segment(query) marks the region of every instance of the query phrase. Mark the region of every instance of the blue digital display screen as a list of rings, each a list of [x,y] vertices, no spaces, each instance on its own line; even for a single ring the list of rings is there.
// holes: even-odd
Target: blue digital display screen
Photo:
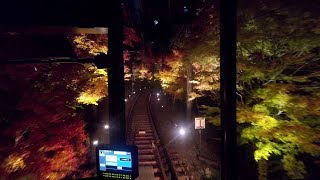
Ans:
[[[132,170],[132,161],[131,152],[122,151],[106,150],[99,150],[99,170],[102,171],[108,171],[127,172],[131,172]]]

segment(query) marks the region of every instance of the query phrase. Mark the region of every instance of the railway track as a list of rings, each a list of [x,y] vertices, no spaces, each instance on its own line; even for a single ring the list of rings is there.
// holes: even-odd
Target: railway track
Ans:
[[[179,160],[177,153],[173,148],[168,147],[164,147],[160,140],[154,123],[152,120],[152,115],[149,104],[150,97],[150,93],[144,93],[137,97],[128,117],[129,119],[129,131],[127,135],[128,137],[128,144],[133,144],[138,147],[139,161],[139,171],[143,171],[143,174],[140,172],[140,180],[150,179],[161,180],[173,180],[177,179],[182,180],[188,180],[189,178],[186,174],[186,172],[182,164]]]

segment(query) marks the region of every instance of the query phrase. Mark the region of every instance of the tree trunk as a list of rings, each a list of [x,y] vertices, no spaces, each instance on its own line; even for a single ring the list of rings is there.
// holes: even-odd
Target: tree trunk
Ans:
[[[131,59],[130,68],[131,78],[130,76],[131,84],[131,92],[134,92],[134,78],[133,65],[133,61],[132,63],[133,59]]]
[[[259,160],[258,162],[258,166],[259,180],[267,180],[268,165],[267,160],[261,159],[263,160]]]
[[[192,92],[192,84],[189,82],[191,82],[193,78],[192,76],[193,74],[192,65],[190,62],[187,66],[187,89],[186,106],[186,118],[187,122],[190,122],[192,119],[192,101],[190,101],[188,100],[190,95]]]

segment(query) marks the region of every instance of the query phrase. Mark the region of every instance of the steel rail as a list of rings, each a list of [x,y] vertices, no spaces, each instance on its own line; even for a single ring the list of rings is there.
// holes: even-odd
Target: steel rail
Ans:
[[[155,122],[156,118],[152,110],[151,105],[151,100],[152,94],[149,92],[144,91],[144,92],[137,94],[132,103],[133,103],[129,109],[126,117],[127,121],[127,136],[126,134],[128,144],[133,144],[137,145],[140,151],[144,151],[148,149],[140,146],[146,146],[148,141],[149,141],[149,147],[153,152],[153,158],[149,159],[144,159],[145,154],[142,153],[142,158],[139,157],[139,164],[142,163],[141,167],[148,164],[148,161],[156,163],[151,165],[154,169],[155,179],[172,180],[177,180],[183,178],[181,177],[186,175],[184,169],[183,171],[184,175],[179,176],[179,172],[175,168],[173,160],[175,159],[172,153],[172,159],[169,151],[165,147],[165,146],[161,140],[159,134],[159,128]],[[144,133],[149,134],[149,138],[152,133],[152,138],[149,140],[141,140],[136,139],[137,137],[137,131],[139,135],[139,126],[134,126],[135,123],[142,126],[147,124],[141,124],[141,121],[150,123],[150,129],[145,131]],[[142,111],[145,117],[135,119],[135,115],[139,117],[140,116]],[[139,110],[140,114],[135,114],[135,110]],[[178,164],[177,168],[183,168],[182,166],[180,167],[181,164]],[[144,102],[140,101],[140,98],[144,98],[143,100]],[[142,110],[136,108],[142,108],[142,105],[144,106]],[[142,143],[138,141],[147,141],[141,144]],[[143,104],[138,104],[142,102]]]
[[[178,174],[174,168],[173,164],[170,158],[166,148],[162,141],[159,141],[159,145],[161,146],[164,153],[164,157],[168,165],[169,171],[171,175],[171,179],[174,180],[178,180]],[[147,104],[148,106],[148,110],[150,114],[150,119],[154,128],[155,133],[158,134],[159,134],[159,128],[156,126],[155,125],[154,118],[155,120],[154,115],[152,111],[150,106],[151,104],[151,98],[152,94],[150,93]],[[158,138],[160,139],[159,136]]]
[[[158,135],[158,131],[157,130],[154,122],[153,119],[150,106],[150,102],[151,96],[152,95],[150,92],[149,96],[150,97],[146,99],[147,109],[149,120],[150,120],[153,131],[154,134],[157,141],[155,145],[155,149],[158,156],[158,161],[161,171],[162,175],[164,179],[168,179],[167,178],[162,162],[160,154],[158,145],[162,146],[160,139]],[[169,159],[165,157],[166,163],[170,162],[170,160]],[[165,150],[164,147],[163,150]]]

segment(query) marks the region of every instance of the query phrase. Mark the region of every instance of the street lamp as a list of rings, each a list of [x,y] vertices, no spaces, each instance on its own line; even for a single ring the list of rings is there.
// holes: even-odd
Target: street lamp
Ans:
[[[155,26],[158,25],[159,21],[158,20],[154,20],[154,24]]]
[[[160,98],[157,98],[158,101],[160,101]]]
[[[182,136],[184,136],[186,132],[184,128],[182,126],[179,130],[179,134]]]
[[[104,129],[109,129],[109,125],[107,123],[104,127]]]

